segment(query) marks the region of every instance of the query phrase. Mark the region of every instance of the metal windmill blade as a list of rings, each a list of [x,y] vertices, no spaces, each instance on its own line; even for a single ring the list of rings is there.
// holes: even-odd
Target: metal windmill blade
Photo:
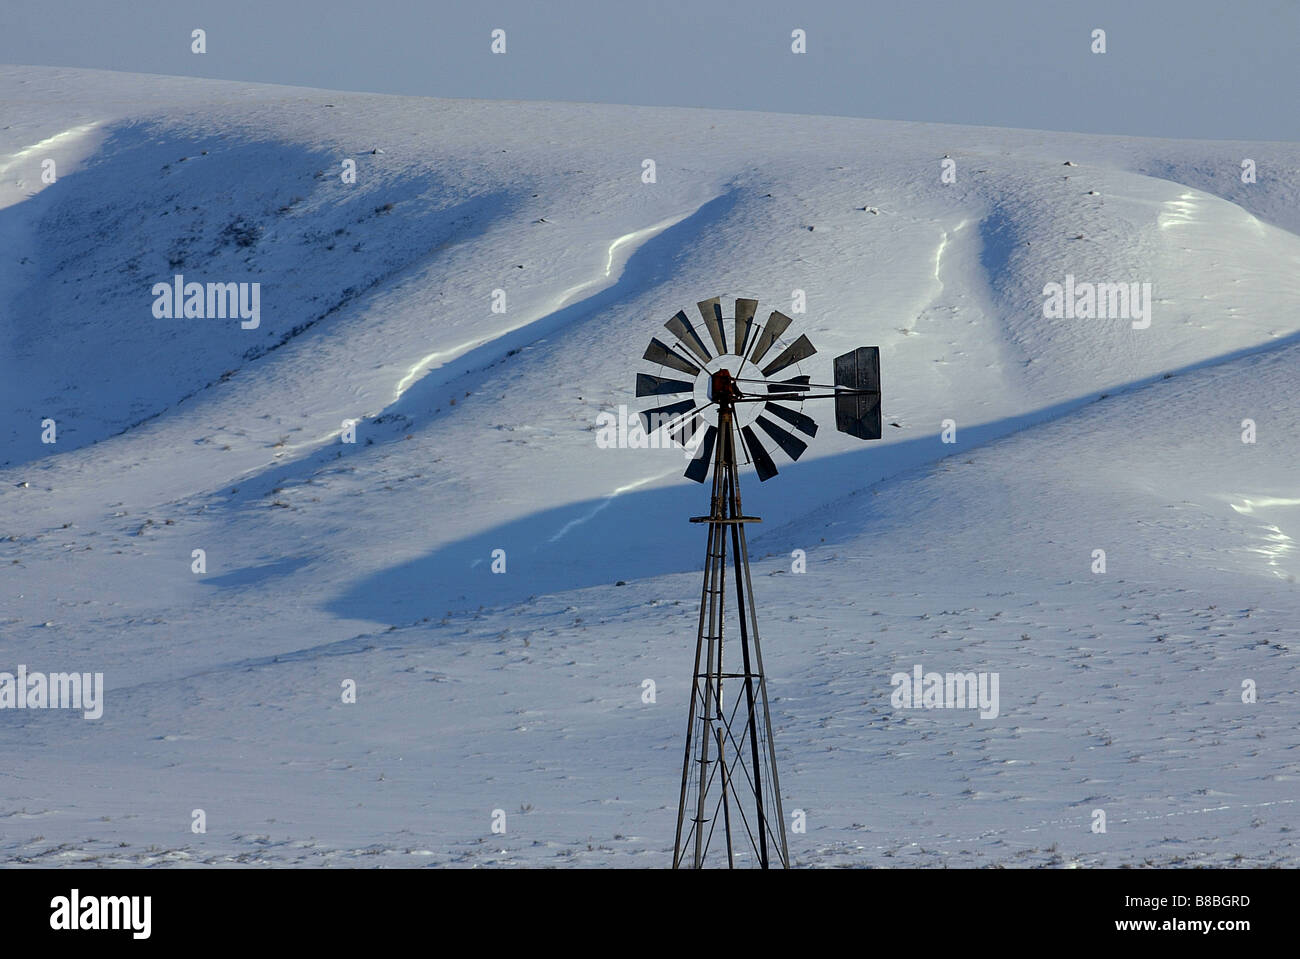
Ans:
[[[760,362],[771,347],[793,322],[791,318],[777,311],[773,311],[755,342],[752,355],[748,359],[755,364]]]
[[[707,347],[687,318],[684,312],[680,311],[666,323],[665,327],[677,337],[680,342],[706,364],[713,358]]]
[[[763,376],[771,376],[798,361],[810,357],[817,352],[805,334],[787,348],[774,360],[762,369]]]
[[[792,460],[797,460],[807,448],[807,444],[786,430],[760,414],[756,420],[757,425],[763,429]]]
[[[652,338],[643,358],[651,361],[694,376],[698,374],[701,368],[689,359],[679,353],[675,352],[656,338]]]
[[[790,409],[775,402],[769,402],[764,406],[764,410],[782,419],[801,432],[810,437],[815,437],[818,428],[816,422],[809,416],[801,412]]]
[[[693,382],[666,378],[640,373],[637,377],[636,393],[637,397],[682,393],[690,393],[693,389]]]
[[[753,319],[757,309],[758,301],[754,299],[737,298],[735,305],[734,322],[734,334],[735,354],[744,357],[750,342],[750,332],[753,327]]]
[[[720,356],[728,353],[721,308],[720,297],[715,297],[698,303],[698,308]]]

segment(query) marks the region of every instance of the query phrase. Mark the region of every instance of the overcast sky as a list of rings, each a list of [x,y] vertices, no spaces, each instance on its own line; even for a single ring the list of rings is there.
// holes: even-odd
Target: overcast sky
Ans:
[[[434,0],[0,0],[0,62],[82,67],[432,96],[560,100],[751,109],[1168,137],[1300,140],[1300,0],[889,0],[643,0],[485,0],[451,3]],[[190,53],[192,29],[207,31],[207,53]],[[506,30],[506,54],[489,52],[493,28]],[[791,31],[806,30],[807,53],[791,53]],[[1105,29],[1106,53],[1092,53],[1092,30]]]

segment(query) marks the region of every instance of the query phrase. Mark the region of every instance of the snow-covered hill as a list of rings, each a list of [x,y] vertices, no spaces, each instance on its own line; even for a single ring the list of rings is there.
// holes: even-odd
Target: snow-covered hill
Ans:
[[[0,83],[0,668],[104,673],[104,716],[0,709],[0,857],[43,864],[212,862],[666,866],[670,860],[702,558],[706,490],[683,478],[681,450],[597,448],[597,414],[647,405],[631,395],[643,348],[672,314],[712,295],[757,297],[761,316],[807,298],[794,327],[820,349],[804,369],[828,376],[831,357],[864,343],[881,346],[885,439],[864,445],[823,424],[805,457],[765,485],[745,473],[745,509],[765,519],[751,543],[785,807],[806,811],[808,832],[789,836],[796,865],[1296,863],[1300,488],[1300,144],[1166,141],[739,112],[406,98],[48,68],[3,67]],[[892,709],[890,677],[914,668],[999,672],[1000,714]],[[259,320],[156,317],[152,287],[185,281],[261,284]],[[1151,284],[1150,318],[1045,318],[1043,288],[1069,282]],[[790,572],[794,549],[807,551],[807,573]]]

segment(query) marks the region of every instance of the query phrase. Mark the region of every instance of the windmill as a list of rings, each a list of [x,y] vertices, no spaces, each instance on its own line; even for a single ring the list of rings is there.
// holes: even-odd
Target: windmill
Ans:
[[[756,323],[757,300],[736,298],[729,342],[720,296],[697,304],[713,351],[681,310],[666,323],[671,342],[653,338],[643,358],[659,365],[661,374],[638,373],[636,395],[673,400],[640,413],[648,435],[663,428],[676,442],[698,444],[685,476],[703,484],[713,468],[710,514],[689,519],[709,526],[673,862],[673,866],[702,868],[726,857],[726,865],[790,866],[744,525],[761,521],[742,512],[737,449],[741,449],[764,482],[778,473],[755,428],[795,461],[808,447],[792,430],[812,438],[818,424],[801,409],[806,399],[834,399],[836,429],[865,440],[881,438],[879,347],[861,347],[834,359],[833,384],[815,383],[799,367],[817,352],[805,334],[787,344],[783,338],[793,320],[774,310],[764,325]],[[734,581],[734,606],[739,635],[738,659],[731,634],[726,635],[728,656],[724,667],[724,627],[729,627],[726,582],[728,554]],[[689,377],[663,375],[664,368]]]

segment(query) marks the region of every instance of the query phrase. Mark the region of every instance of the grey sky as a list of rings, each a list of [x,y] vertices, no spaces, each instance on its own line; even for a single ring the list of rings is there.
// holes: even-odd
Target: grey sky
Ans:
[[[117,3],[100,0],[4,0],[0,18],[0,62],[85,67],[432,96],[566,100],[751,109],[1173,137],[1300,140],[1300,0],[1096,0],[927,0],[774,2],[770,0],[564,0],[507,0],[449,3],[432,0],[139,0]],[[507,54],[489,52],[490,30],[507,30]],[[190,30],[206,29],[208,53],[190,53]],[[808,53],[792,54],[790,34],[797,27],[807,31]],[[1092,29],[1106,29],[1107,53],[1090,52]]]

